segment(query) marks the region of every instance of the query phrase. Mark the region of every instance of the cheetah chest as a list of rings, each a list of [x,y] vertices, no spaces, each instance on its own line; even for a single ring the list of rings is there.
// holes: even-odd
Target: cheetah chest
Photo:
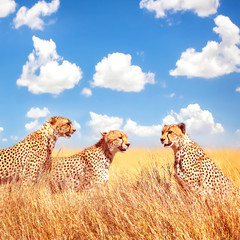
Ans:
[[[175,176],[176,176],[178,180],[183,181],[198,188],[201,183],[201,177],[202,173],[201,168],[201,163],[195,153],[184,150],[177,152],[175,156],[175,164],[174,162]]]
[[[93,180],[94,180],[98,182],[104,183],[108,181],[109,177],[109,169],[112,159],[110,159],[103,153],[98,153],[96,157],[94,163],[93,162],[92,175],[91,173]]]

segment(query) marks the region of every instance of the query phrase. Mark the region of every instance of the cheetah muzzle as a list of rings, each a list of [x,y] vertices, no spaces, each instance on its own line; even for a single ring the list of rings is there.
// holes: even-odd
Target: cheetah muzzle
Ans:
[[[123,148],[122,146],[118,147],[118,149],[122,152],[126,152],[127,148]]]

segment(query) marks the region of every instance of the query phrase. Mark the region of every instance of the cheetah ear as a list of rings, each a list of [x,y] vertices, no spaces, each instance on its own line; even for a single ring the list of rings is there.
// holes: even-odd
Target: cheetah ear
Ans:
[[[181,130],[184,135],[186,131],[186,127],[184,123],[179,123],[178,126]]]
[[[48,120],[48,122],[52,125],[54,125],[57,121],[57,117],[50,117]]]
[[[106,136],[107,132],[101,132],[102,137]]]

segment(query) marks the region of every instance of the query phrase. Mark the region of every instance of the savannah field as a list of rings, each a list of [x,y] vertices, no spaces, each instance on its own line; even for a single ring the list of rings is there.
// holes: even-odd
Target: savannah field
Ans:
[[[125,154],[117,153],[110,168],[110,180],[107,186],[94,188],[80,193],[70,191],[60,192],[52,194],[48,186],[47,176],[43,176],[41,180],[32,188],[21,190],[17,184],[1,185],[0,190],[0,239],[17,239],[21,240],[30,239],[98,239],[117,239],[121,240],[130,239],[192,239],[207,240],[240,239],[240,196],[236,197],[227,201],[209,199],[204,201],[193,194],[184,192],[176,183],[173,174],[173,164],[174,158],[171,150],[159,149],[135,149],[128,150]],[[206,149],[207,153],[224,172],[228,176],[232,179],[236,186],[240,187],[240,150],[232,149]],[[79,151],[78,149],[68,150],[54,151],[54,155],[63,156],[70,155]]]

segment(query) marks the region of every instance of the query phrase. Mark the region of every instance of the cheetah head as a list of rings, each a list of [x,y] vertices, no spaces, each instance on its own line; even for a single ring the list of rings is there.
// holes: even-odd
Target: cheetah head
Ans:
[[[162,135],[160,139],[161,143],[164,144],[164,147],[170,146],[170,147],[174,148],[178,147],[179,139],[180,139],[184,138],[185,134],[185,130],[186,128],[184,123],[180,123],[176,125],[165,125],[162,131]]]
[[[126,152],[126,151],[130,145],[130,142],[128,141],[127,136],[124,132],[117,130],[112,130],[108,132],[101,132],[101,134],[104,140],[107,145],[110,152],[115,153],[119,151],[122,152]]]
[[[70,138],[71,136],[76,130],[73,126],[70,120],[66,118],[59,116],[55,117],[50,117],[48,120],[48,121],[51,125],[52,129],[53,128],[55,135],[59,137],[63,137]]]

